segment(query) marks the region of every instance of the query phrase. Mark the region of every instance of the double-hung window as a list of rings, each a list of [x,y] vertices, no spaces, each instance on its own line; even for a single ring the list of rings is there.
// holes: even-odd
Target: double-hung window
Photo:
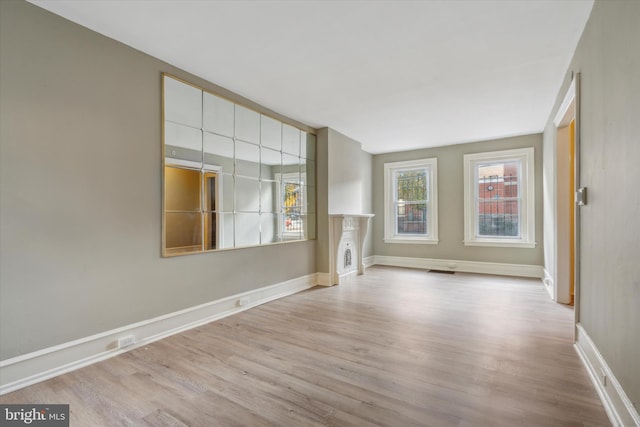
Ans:
[[[519,149],[464,155],[465,237],[464,242],[467,246],[535,247],[534,148]]]
[[[385,185],[384,189],[385,213],[385,243],[409,243],[438,244],[437,209],[437,158],[425,159],[400,162],[385,163],[384,168]]]

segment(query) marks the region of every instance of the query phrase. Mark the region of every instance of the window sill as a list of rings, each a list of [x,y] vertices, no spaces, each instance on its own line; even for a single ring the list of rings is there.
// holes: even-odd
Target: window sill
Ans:
[[[501,240],[497,241],[495,240],[470,240],[463,242],[465,246],[471,246],[494,247],[522,248],[536,248],[536,242],[512,241],[507,241]]]
[[[419,244],[436,245],[440,242],[438,240],[423,238],[385,238],[383,243],[400,244]]]

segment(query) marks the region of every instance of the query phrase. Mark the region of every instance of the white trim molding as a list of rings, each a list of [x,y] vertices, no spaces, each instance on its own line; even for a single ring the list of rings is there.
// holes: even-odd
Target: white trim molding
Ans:
[[[331,274],[329,273],[324,272],[322,273],[317,273],[318,278],[317,281],[319,286],[328,286],[326,287],[332,286],[331,279]]]
[[[555,128],[560,127],[567,126],[573,117],[575,113],[575,105],[572,105],[576,97],[576,80],[577,79],[573,78],[570,85],[560,106],[553,121]]]
[[[374,264],[381,265],[412,268],[467,272],[468,273],[474,273],[527,277],[543,279],[543,267],[539,265],[512,264],[469,261],[403,257],[385,256],[375,255]]]
[[[586,331],[581,324],[576,324],[576,342],[574,346],[583,363],[586,367],[607,414],[612,424],[616,427],[640,427],[640,416],[637,410],[633,405],[620,384]]]
[[[319,285],[323,278],[319,274],[315,273],[287,281],[227,297],[101,333],[1,361],[0,395],[8,393],[115,356],[161,339],[243,311],[248,309]],[[118,340],[125,337],[134,343],[122,348],[118,348]]]
[[[366,257],[363,257],[363,263],[365,267],[366,268],[367,268],[375,264],[375,256],[370,256]]]
[[[545,267],[543,270],[543,283],[547,292],[550,295],[551,299],[555,301],[555,289],[553,276],[550,273]]]

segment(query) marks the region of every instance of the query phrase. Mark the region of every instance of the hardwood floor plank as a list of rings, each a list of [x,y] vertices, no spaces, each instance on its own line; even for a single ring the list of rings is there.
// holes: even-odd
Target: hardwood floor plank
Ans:
[[[136,349],[122,355],[0,397],[2,403],[70,403],[72,425],[111,426],[389,426],[499,426],[610,426],[603,408],[587,374],[572,346],[573,310],[550,301],[539,280],[467,274],[442,275],[416,270],[373,266],[365,276],[356,277],[339,286],[311,289],[249,310]]]

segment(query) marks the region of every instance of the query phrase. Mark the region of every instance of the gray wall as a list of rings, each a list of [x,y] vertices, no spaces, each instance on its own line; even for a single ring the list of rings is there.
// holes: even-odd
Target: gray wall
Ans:
[[[361,202],[362,213],[373,213],[373,155],[362,150],[360,153],[359,165],[362,189]],[[375,219],[375,217],[369,221],[369,227],[364,244],[363,253],[363,257],[367,257],[374,255],[373,248],[373,226]]]
[[[371,155],[362,151],[360,143],[332,129],[328,129],[328,183],[329,193],[328,206],[329,214],[358,214],[365,213],[363,203],[367,201],[364,195],[367,188],[367,181],[371,181]]]
[[[533,265],[542,265],[543,259],[542,234],[542,135],[531,135],[488,141],[425,149],[375,155],[373,157],[373,203],[375,215],[373,233],[373,252],[377,255],[471,261],[507,263]],[[537,244],[535,248],[502,248],[467,246],[463,244],[464,237],[463,156],[467,154],[519,148],[534,147],[535,153],[536,240]],[[384,163],[426,158],[438,158],[438,215],[439,243],[435,245],[384,243]]]
[[[580,322],[595,344],[636,408],[640,407],[640,294],[640,220],[640,198],[637,188],[640,181],[640,119],[640,51],[637,46],[640,35],[640,1],[596,1],[590,17],[569,68],[544,133],[545,155],[555,149],[555,131],[552,121],[570,84],[572,71],[581,72],[582,82],[582,98],[580,118],[581,146],[581,166],[580,185],[589,188],[589,204],[581,208],[580,283]],[[553,181],[553,163],[545,164],[545,179]],[[553,190],[556,182],[549,182],[548,189]]]
[[[166,71],[206,88],[234,97],[214,85],[27,3],[0,0],[0,174],[0,359],[5,359],[231,295],[316,272],[316,241],[311,241],[162,259],[161,255],[161,72]]]
[[[318,272],[329,272],[328,214],[353,214],[372,213],[372,155],[361,149],[361,143],[329,128],[318,129],[317,150],[317,180],[324,185],[318,187]],[[363,257],[372,256],[372,223],[370,226],[364,248]]]

